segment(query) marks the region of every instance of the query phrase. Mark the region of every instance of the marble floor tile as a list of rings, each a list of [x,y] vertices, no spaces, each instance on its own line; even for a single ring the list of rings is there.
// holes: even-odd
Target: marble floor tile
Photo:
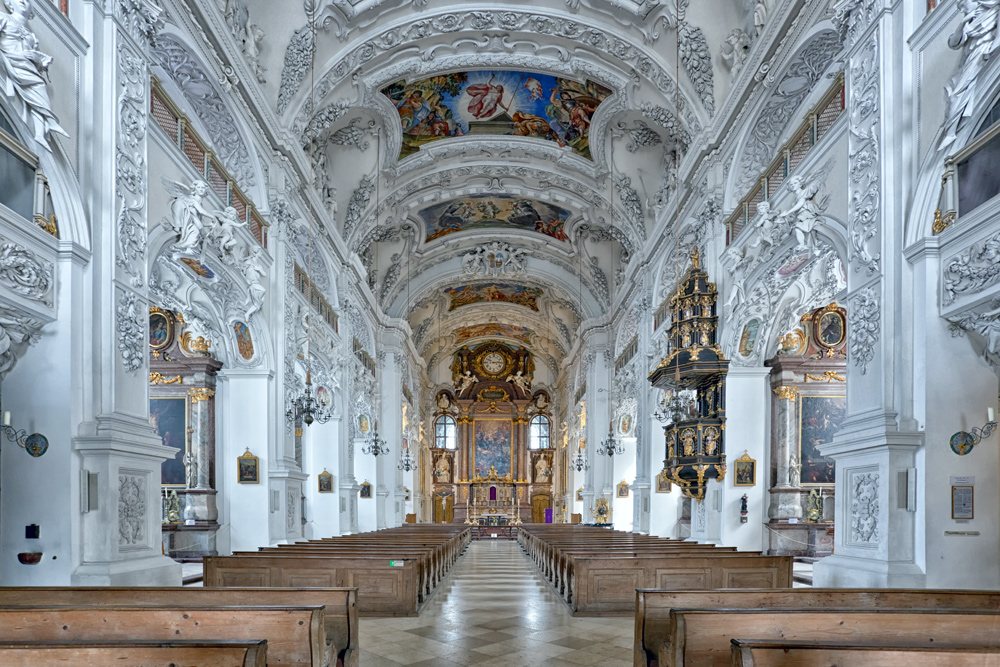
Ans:
[[[532,667],[562,667],[574,665],[631,665],[634,619],[628,616],[573,618],[565,605],[540,576],[516,543],[504,540],[474,541],[416,618],[360,618],[360,667],[395,667],[400,664],[415,667],[450,667],[454,665],[485,667],[496,665]]]

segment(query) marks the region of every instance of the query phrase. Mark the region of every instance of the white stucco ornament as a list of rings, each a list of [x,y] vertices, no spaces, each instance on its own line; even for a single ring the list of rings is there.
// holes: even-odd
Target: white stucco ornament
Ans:
[[[942,148],[949,146],[955,141],[959,123],[971,114],[977,97],[977,84],[979,75],[992,55],[1000,45],[1000,30],[997,25],[1000,18],[1000,0],[960,0],[959,5],[965,15],[962,22],[947,42],[952,49],[964,48],[965,52],[960,69],[946,86],[946,97],[948,101],[948,110],[946,118],[946,134],[941,143]]]
[[[27,0],[5,0],[4,5],[10,15],[0,17],[0,88],[8,99],[17,101],[20,107],[20,118],[33,132],[35,140],[46,149],[51,150],[49,141],[53,133],[69,136],[60,125],[53,111],[47,90],[47,74],[52,58],[38,50],[38,39],[28,28],[27,23],[33,13]]]

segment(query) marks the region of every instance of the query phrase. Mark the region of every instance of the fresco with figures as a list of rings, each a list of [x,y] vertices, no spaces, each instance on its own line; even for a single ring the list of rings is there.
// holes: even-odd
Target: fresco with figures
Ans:
[[[591,158],[589,135],[593,115],[600,104],[611,95],[612,90],[591,81],[582,82],[530,72],[488,70],[460,72],[435,76],[413,82],[399,81],[381,89],[398,111],[403,135],[400,160],[416,152],[424,145],[442,139],[467,135],[510,135],[536,138],[551,141],[587,159]]]
[[[474,196],[449,200],[423,209],[419,212],[426,229],[425,242],[429,242],[447,235],[461,231],[486,228],[520,229],[537,232],[561,241],[569,241],[565,226],[571,212],[565,209],[536,200],[506,195]]]
[[[833,459],[820,455],[819,445],[830,443],[842,425],[846,412],[846,396],[800,396],[801,411],[800,436],[800,461],[801,465],[800,480],[801,484],[834,484],[835,480]]]
[[[475,285],[462,285],[445,289],[445,293],[450,299],[449,312],[457,308],[478,303],[490,303],[494,302],[509,303],[525,307],[537,312],[538,308],[537,301],[544,293],[542,289],[504,283],[491,283]]]
[[[532,332],[527,328],[513,325],[497,323],[486,323],[484,324],[462,327],[455,330],[456,338],[456,344],[461,344],[471,339],[483,337],[505,337],[514,339],[526,344],[530,344]]]
[[[511,474],[512,430],[512,424],[511,420],[489,419],[476,419],[474,425],[474,467],[476,476],[487,476],[490,472],[491,467],[495,468],[497,475],[503,477]]]

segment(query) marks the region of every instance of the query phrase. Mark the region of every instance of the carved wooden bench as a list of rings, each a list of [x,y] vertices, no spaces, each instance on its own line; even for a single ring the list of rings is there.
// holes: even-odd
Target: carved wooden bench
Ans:
[[[15,642],[0,641],[0,665],[7,667],[64,667],[68,665],[113,665],[117,667],[174,667],[190,665],[201,667],[267,667],[267,642],[263,640],[240,641],[165,641],[122,640],[103,642],[76,642],[72,643],[35,641]]]
[[[875,664],[881,667],[937,667],[944,665],[951,667],[1000,667],[1000,648],[977,646],[923,646],[870,643],[820,643],[796,641],[733,640],[731,652],[732,667],[822,667],[832,665],[839,667],[868,667]]]

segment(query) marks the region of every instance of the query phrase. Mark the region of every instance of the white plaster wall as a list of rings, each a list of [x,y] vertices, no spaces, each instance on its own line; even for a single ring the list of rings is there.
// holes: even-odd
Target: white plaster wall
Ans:
[[[650,535],[665,537],[679,537],[678,524],[680,517],[680,502],[682,495],[678,487],[672,484],[671,493],[656,493],[656,477],[663,468],[663,461],[665,457],[665,442],[662,423],[651,417],[648,421],[648,428],[652,434],[651,445],[648,449],[648,462],[652,487],[650,503]]]
[[[736,547],[742,551],[754,551],[763,549],[768,497],[770,436],[768,418],[770,408],[768,378],[770,369],[731,367],[726,380],[726,431],[727,475],[721,487],[722,544]],[[757,483],[753,487],[735,486],[735,461],[746,452],[756,460]],[[748,495],[748,522],[740,524],[741,499],[744,494]]]
[[[631,488],[634,484],[636,473],[636,437],[619,439],[626,451],[623,455],[614,457],[614,487],[612,504],[613,508],[613,525],[616,530],[633,531],[634,509],[634,498],[635,490]],[[626,481],[630,486],[629,498],[617,498],[617,485],[622,481]]]
[[[355,441],[355,476],[359,487],[366,481],[372,484],[372,498],[361,498],[359,493],[355,496],[358,504],[358,527],[361,532],[373,531],[377,529],[376,466],[375,456],[361,454],[362,441]]]
[[[305,518],[304,535],[306,539],[315,539],[340,535],[339,495],[337,491],[340,478],[338,435],[340,431],[340,418],[333,418],[325,424],[315,422],[309,426],[304,427],[303,458],[303,470],[309,472],[309,478],[304,484],[303,490],[305,497]],[[320,493],[318,489],[318,476],[325,470],[334,476],[331,493]]]

